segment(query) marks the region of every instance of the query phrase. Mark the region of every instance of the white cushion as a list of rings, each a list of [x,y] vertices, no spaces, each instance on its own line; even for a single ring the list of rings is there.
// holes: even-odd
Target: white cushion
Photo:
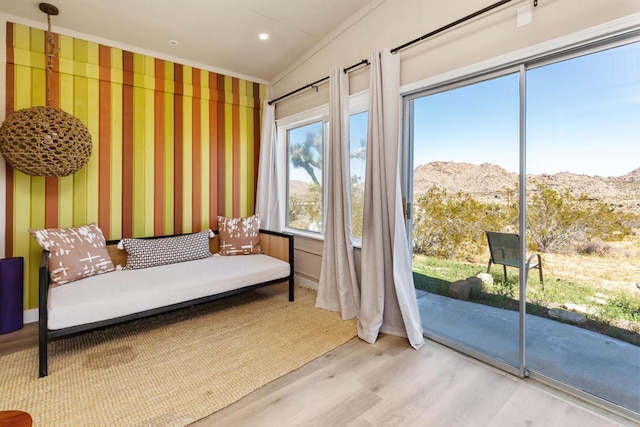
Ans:
[[[273,257],[258,254],[244,257],[225,257],[217,255],[198,260],[134,270],[120,270],[91,277],[61,286],[50,288],[48,306],[48,328],[53,330],[105,320],[225,292],[260,283],[287,277],[290,271],[289,264]]]

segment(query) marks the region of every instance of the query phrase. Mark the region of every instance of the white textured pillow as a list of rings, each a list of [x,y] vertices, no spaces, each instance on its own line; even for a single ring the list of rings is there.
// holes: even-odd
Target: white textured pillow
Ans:
[[[121,242],[127,253],[127,258],[126,269],[138,269],[199,259],[210,257],[209,241],[210,229],[202,232],[178,236],[149,239],[142,239],[124,238]]]

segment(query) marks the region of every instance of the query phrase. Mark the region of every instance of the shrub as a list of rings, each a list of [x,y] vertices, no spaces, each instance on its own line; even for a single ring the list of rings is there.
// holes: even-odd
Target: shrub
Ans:
[[[544,252],[556,252],[565,251],[581,243],[588,243],[596,239],[612,241],[622,239],[632,232],[632,223],[633,215],[617,212],[607,204],[590,198],[585,194],[575,198],[567,188],[562,192],[552,189],[547,184],[535,183],[535,187],[528,199],[527,211],[527,232],[528,242],[532,249]]]
[[[619,211],[616,207],[591,198],[584,194],[578,197],[572,195],[569,189],[560,191],[552,189],[546,184],[534,182],[529,193],[527,208],[527,246],[532,251],[566,253],[576,250],[581,253],[600,256],[613,256],[612,247],[603,242],[621,240],[635,232],[634,228],[640,224],[640,215]],[[485,230],[518,232],[518,205],[513,201],[519,187],[502,189],[508,203],[482,203],[463,191],[452,194],[443,189],[433,186],[417,199],[413,208],[413,243],[415,252],[431,256],[470,259],[486,250]]]
[[[599,241],[592,241],[583,244],[578,250],[579,254],[604,257],[614,255],[614,248],[610,245],[606,243]]]
[[[450,195],[444,190],[433,186],[415,202],[413,209],[414,226],[413,235],[414,252],[432,256],[468,258],[479,253],[486,245],[485,230],[502,228],[508,220],[508,215],[498,205],[480,203],[465,192],[460,192]]]

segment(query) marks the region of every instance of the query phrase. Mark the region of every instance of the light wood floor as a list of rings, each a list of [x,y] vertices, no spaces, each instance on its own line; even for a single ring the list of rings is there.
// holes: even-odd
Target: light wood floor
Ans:
[[[374,346],[355,339],[295,371],[271,383],[231,405],[191,425],[195,427],[216,426],[354,426],[544,426],[573,427],[631,425],[596,408],[530,380],[521,380],[431,341],[418,351],[411,349],[405,339],[383,334]],[[20,331],[0,336],[0,355],[20,350],[37,345],[37,324],[28,324]]]

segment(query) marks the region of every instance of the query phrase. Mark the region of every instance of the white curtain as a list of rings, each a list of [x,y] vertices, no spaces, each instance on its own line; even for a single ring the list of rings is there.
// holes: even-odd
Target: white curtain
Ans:
[[[316,302],[316,307],[340,312],[344,320],[358,317],[360,296],[353,254],[351,223],[349,135],[349,92],[348,77],[341,68],[333,68],[330,73],[330,86],[329,111],[331,124],[327,164],[328,171],[326,184],[327,190],[325,232],[320,277]]]
[[[282,231],[284,224],[284,217],[283,213],[284,199],[282,187],[284,176],[284,169],[283,162],[287,155],[279,145],[276,136],[275,113],[275,105],[270,105],[265,101],[263,107],[262,126],[256,203],[255,213],[261,213],[261,228],[276,231]]]
[[[404,223],[400,183],[400,128],[399,57],[386,51],[373,53],[371,64],[366,174],[365,182],[362,250],[361,307],[358,325],[358,336],[369,343],[375,342],[380,332],[408,337],[410,344],[415,348],[421,347],[424,343],[414,288],[409,249]]]

